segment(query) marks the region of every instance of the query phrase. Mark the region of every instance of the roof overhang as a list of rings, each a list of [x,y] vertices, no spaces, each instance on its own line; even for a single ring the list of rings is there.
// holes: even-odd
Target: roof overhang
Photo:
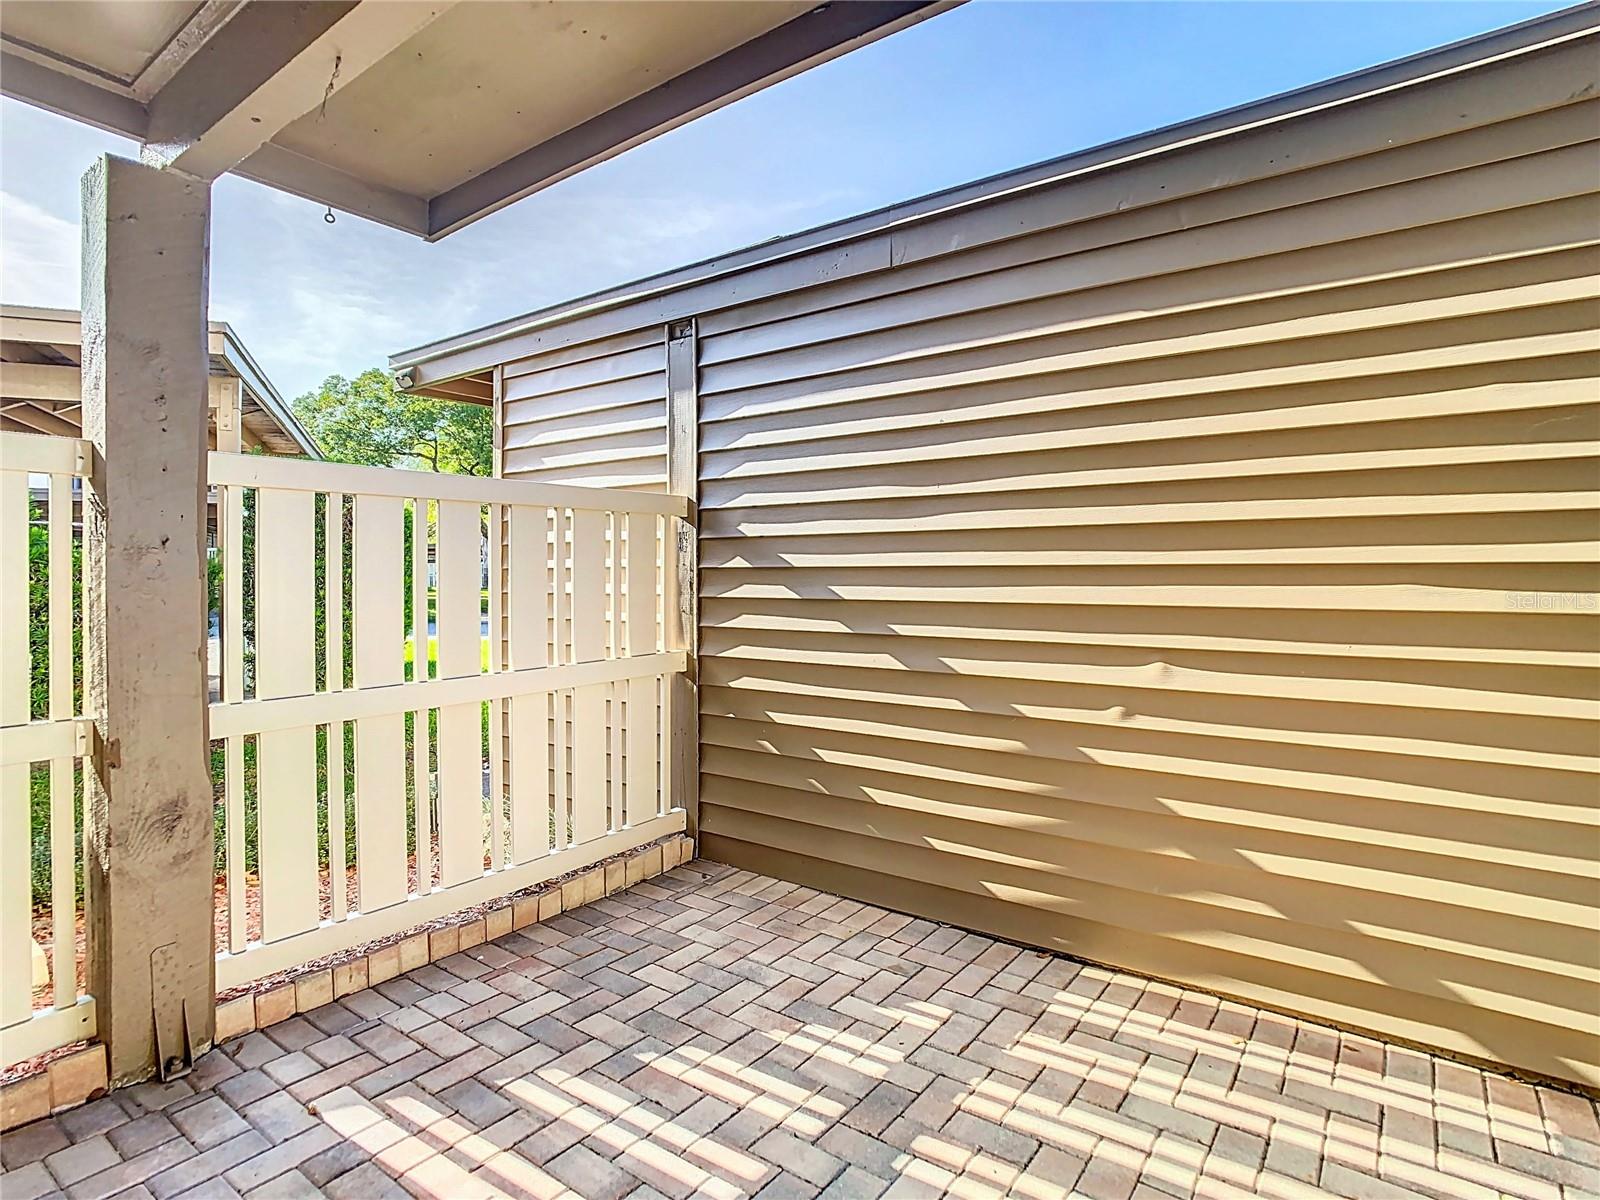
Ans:
[[[75,436],[81,427],[81,321],[79,311],[0,304],[0,414],[39,431]],[[322,458],[320,449],[227,323],[213,320],[207,329],[211,377],[240,380],[242,416],[251,441],[276,454]]]
[[[769,296],[902,266],[917,231],[1032,193],[1042,193],[1148,162],[1168,161],[1196,148],[1275,126],[1288,126],[1323,112],[1453,77],[1489,71],[1502,61],[1586,42],[1591,62],[1600,46],[1600,2],[1590,1],[1460,41],[1200,117],[1083,150],[714,257],[391,354],[388,368],[405,376],[416,394],[448,396],[455,390],[487,387],[496,365],[548,349],[651,324],[664,324]],[[965,252],[987,242],[1025,235],[1038,227],[1001,221],[980,234],[972,228],[924,239],[923,255]]]
[[[138,140],[144,160],[209,179],[230,172],[434,240],[514,201],[738,98],[952,7],[961,0],[566,0],[551,2],[452,0],[91,0],[67,5],[43,0],[8,0],[0,9],[0,91],[11,97]]]

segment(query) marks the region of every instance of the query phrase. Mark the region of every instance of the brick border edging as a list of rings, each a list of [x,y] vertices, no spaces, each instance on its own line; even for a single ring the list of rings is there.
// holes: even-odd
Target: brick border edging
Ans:
[[[475,915],[407,934],[385,945],[327,967],[315,968],[261,991],[245,993],[217,1003],[213,1046],[319,1007],[415,969],[608,896],[691,861],[695,856],[694,840],[686,834],[676,834],[597,865],[571,877],[495,901],[486,911],[472,910]],[[0,1086],[0,1133],[80,1105],[109,1090],[105,1046],[92,1043],[48,1062],[41,1071]]]
[[[694,856],[693,840],[683,833],[634,850],[561,881],[542,884],[527,893],[502,897],[484,912],[407,934],[385,945],[329,966],[305,971],[287,981],[217,1003],[214,1045],[322,1006],[438,960],[602,898],[690,861]]]
[[[90,1043],[77,1050],[50,1060],[41,1070],[0,1087],[0,1132],[4,1132],[63,1110],[79,1106],[108,1090],[108,1074],[105,1047],[98,1043]]]

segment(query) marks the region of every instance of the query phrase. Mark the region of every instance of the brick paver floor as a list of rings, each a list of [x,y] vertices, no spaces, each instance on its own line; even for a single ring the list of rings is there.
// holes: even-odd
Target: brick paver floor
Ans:
[[[1568,1200],[1600,1191],[1600,1129],[1594,1103],[1407,1050],[699,861],[658,879],[228,1044],[205,1057],[187,1079],[126,1090],[0,1138],[3,1199],[129,1197],[537,1197],[990,1197],[1164,1200],[1173,1196],[1511,1197]]]

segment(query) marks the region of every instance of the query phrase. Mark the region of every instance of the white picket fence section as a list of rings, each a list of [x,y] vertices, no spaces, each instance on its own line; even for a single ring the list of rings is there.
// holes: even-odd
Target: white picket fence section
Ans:
[[[663,557],[668,523],[688,517],[681,497],[212,453],[209,478],[218,498],[223,577],[221,698],[211,706],[211,736],[224,744],[222,785],[229,933],[216,964],[219,991],[394,933],[586,865],[684,828],[684,813],[671,796],[667,681],[687,665],[684,652],[664,649],[662,595],[673,565]],[[429,554],[437,570],[436,660],[429,670]],[[246,542],[253,548],[253,596],[246,596]],[[414,605],[409,629],[403,616],[408,588]],[[412,571],[405,569],[408,514]],[[487,574],[488,615],[479,602]],[[407,679],[407,645],[417,666]]]
[[[89,475],[90,447],[81,439],[0,432],[0,647],[0,1068],[95,1035],[95,1002],[78,988],[76,859],[81,837],[76,811],[77,768],[86,751],[88,727],[74,699],[73,635],[78,624],[73,581],[74,483]],[[35,838],[48,848],[51,937],[45,949],[50,988],[39,1008],[35,1008],[32,859]],[[30,644],[30,528],[37,520],[45,535],[43,645]],[[30,685],[36,667],[46,672],[47,700],[43,712],[34,712]],[[36,815],[32,801],[36,771],[49,800]]]

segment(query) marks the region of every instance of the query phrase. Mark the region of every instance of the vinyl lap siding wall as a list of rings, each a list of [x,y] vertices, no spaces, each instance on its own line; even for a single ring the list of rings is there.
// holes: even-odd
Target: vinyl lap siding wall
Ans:
[[[499,471],[504,477],[573,485],[663,491],[666,481],[664,331],[659,325],[585,343],[562,346],[499,364]],[[608,769],[614,779],[625,777],[625,762],[621,751],[627,725],[628,704],[619,697],[615,713],[606,708]],[[571,607],[568,603],[559,624],[552,616],[548,652],[551,662],[572,660]],[[556,538],[553,529],[546,561],[552,584],[570,594],[570,527],[561,537],[563,567],[557,572]],[[570,740],[571,698],[564,698],[560,719],[569,725],[564,736]],[[508,605],[507,578],[501,573],[501,605]],[[562,761],[552,735],[549,763]],[[503,720],[501,734],[509,757],[509,728]],[[569,765],[566,789],[556,794],[572,795]],[[502,541],[501,563],[507,562],[507,545]]]
[[[562,347],[504,364],[502,386],[502,474],[542,482],[664,491],[666,476],[664,331],[659,325],[577,345]]]
[[[701,828],[705,855],[1156,976],[1542,1073],[1600,1085],[1600,866],[1596,491],[1600,428],[1600,208],[1593,37],[892,230],[891,268],[700,312]],[[587,360],[571,407],[507,407],[507,472],[572,482],[660,482],[660,326]]]

